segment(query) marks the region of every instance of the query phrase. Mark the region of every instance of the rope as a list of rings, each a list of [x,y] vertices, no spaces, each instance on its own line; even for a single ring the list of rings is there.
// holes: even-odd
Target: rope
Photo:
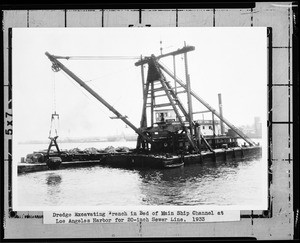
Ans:
[[[53,72],[53,110],[56,115],[56,79],[55,72]]]

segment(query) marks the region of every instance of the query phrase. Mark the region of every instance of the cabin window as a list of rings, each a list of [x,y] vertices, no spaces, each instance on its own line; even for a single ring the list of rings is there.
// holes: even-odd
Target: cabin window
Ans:
[[[212,126],[209,126],[209,129],[212,130]]]
[[[203,126],[203,129],[205,129],[205,126]]]

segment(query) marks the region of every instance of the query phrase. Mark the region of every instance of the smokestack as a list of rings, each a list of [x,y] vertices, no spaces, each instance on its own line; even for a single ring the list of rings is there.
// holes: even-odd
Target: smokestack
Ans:
[[[222,103],[222,101],[221,95],[219,92],[218,96],[219,104],[219,111],[221,119],[220,118],[221,131],[222,136],[224,133],[224,124],[222,119],[223,119]]]

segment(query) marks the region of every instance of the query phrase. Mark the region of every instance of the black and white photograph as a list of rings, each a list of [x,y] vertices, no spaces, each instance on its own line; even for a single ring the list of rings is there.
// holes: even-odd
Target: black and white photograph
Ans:
[[[13,175],[13,211],[34,211],[148,208],[160,207],[169,208],[179,207],[203,210],[268,210],[267,116],[268,96],[267,92],[268,72],[267,27],[208,27],[116,28],[12,28],[12,85],[13,137],[12,141]]]

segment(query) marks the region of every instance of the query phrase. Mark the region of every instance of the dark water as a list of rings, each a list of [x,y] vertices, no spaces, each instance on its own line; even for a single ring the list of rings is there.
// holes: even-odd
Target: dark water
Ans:
[[[224,162],[209,162],[201,164],[184,166],[180,168],[166,169],[129,170],[96,166],[97,167],[66,169],[62,170],[31,173],[18,176],[18,206],[116,206],[161,205],[240,205],[244,206],[249,205],[260,205],[266,190],[265,183],[265,166],[263,160],[255,160]]]

